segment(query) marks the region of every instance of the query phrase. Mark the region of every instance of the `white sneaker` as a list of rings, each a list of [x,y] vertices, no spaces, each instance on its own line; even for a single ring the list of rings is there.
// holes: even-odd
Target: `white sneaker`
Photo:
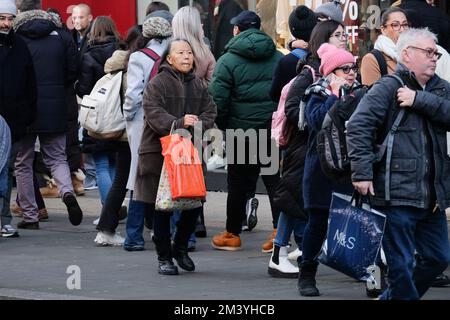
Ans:
[[[121,237],[119,233],[115,232],[117,233],[112,234],[105,232],[98,232],[96,237],[94,241],[97,245],[104,246],[112,245],[115,246],[120,246],[124,244],[125,238]]]
[[[93,221],[93,225],[97,226],[99,222],[100,218],[101,217],[98,218]]]
[[[15,237],[19,237],[19,233],[18,232],[15,228],[10,225],[4,225],[1,229],[0,231],[1,237],[7,238],[10,237],[14,238]]]
[[[216,154],[215,154],[207,160],[207,170],[210,171],[216,169],[221,168],[226,166],[226,159],[223,158]]]
[[[288,254],[288,259],[293,261],[297,261],[297,258],[302,255],[302,251],[298,248]]]

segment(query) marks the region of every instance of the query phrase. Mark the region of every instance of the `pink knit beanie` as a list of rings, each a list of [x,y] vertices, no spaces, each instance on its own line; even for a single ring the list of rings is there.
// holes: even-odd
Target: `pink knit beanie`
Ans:
[[[345,64],[351,63],[355,63],[355,59],[353,55],[349,52],[343,49],[338,48],[333,45],[327,43],[323,43],[320,47],[317,52],[318,55],[321,60],[321,64],[319,70],[323,76],[327,76],[331,73],[337,68]]]

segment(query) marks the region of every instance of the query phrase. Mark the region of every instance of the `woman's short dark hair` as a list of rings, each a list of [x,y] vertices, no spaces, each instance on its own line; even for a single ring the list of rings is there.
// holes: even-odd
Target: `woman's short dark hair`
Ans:
[[[318,57],[317,51],[322,44],[328,42],[331,36],[339,26],[342,26],[345,31],[345,26],[341,23],[331,20],[322,21],[317,23],[313,30],[312,29],[310,40],[308,44],[310,51],[313,57]]]
[[[382,11],[381,18],[380,23],[381,21],[381,26],[386,26],[387,21],[389,20],[389,16],[393,13],[397,12],[402,13],[406,16],[404,17],[408,17],[406,11],[398,7],[392,7]]]
[[[146,11],[146,16],[155,11],[162,10],[170,11],[170,9],[167,4],[164,3],[159,1],[153,1],[147,6]]]

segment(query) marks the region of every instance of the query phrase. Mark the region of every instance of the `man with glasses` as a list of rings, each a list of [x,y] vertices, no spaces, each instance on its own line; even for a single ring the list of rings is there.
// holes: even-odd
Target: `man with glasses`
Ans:
[[[450,84],[435,75],[436,64],[440,56],[436,46],[437,36],[426,29],[408,29],[400,35],[397,44],[399,59],[396,75],[402,78],[406,85],[402,86],[395,78],[385,77],[376,82],[360,103],[347,124],[347,143],[351,164],[353,185],[359,193],[372,196],[372,204],[386,214],[387,219],[383,242],[388,268],[389,286],[379,298],[409,300],[421,298],[429,288],[436,276],[447,268],[450,257],[450,250],[445,209],[450,206],[450,152],[448,148],[447,133],[450,129]],[[386,146],[373,148],[381,145],[388,132],[392,135]],[[420,259],[415,259],[415,252]]]
[[[9,206],[10,202],[13,177],[13,166],[14,160],[17,154],[19,142],[25,135],[34,119],[36,111],[36,85],[34,69],[31,55],[25,42],[18,36],[14,32],[12,28],[14,19],[17,13],[17,9],[13,0],[1,0],[0,6],[0,80],[0,114],[6,121],[11,130],[12,142],[11,156],[9,162],[9,168],[7,188],[3,197],[0,197],[1,226],[0,235],[3,237],[16,237],[20,235],[11,225],[12,218]]]

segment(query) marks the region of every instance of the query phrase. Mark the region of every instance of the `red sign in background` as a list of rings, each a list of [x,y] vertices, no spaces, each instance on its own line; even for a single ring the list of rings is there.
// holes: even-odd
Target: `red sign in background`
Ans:
[[[81,2],[90,6],[94,17],[102,15],[110,16],[115,22],[120,33],[125,36],[128,29],[136,24],[137,19],[136,10],[136,0],[84,0]],[[42,3],[44,11],[48,8],[53,8],[59,11],[62,17],[63,22],[65,22],[70,29],[74,28],[70,17],[73,6],[77,5],[81,1],[67,0],[43,0]]]

